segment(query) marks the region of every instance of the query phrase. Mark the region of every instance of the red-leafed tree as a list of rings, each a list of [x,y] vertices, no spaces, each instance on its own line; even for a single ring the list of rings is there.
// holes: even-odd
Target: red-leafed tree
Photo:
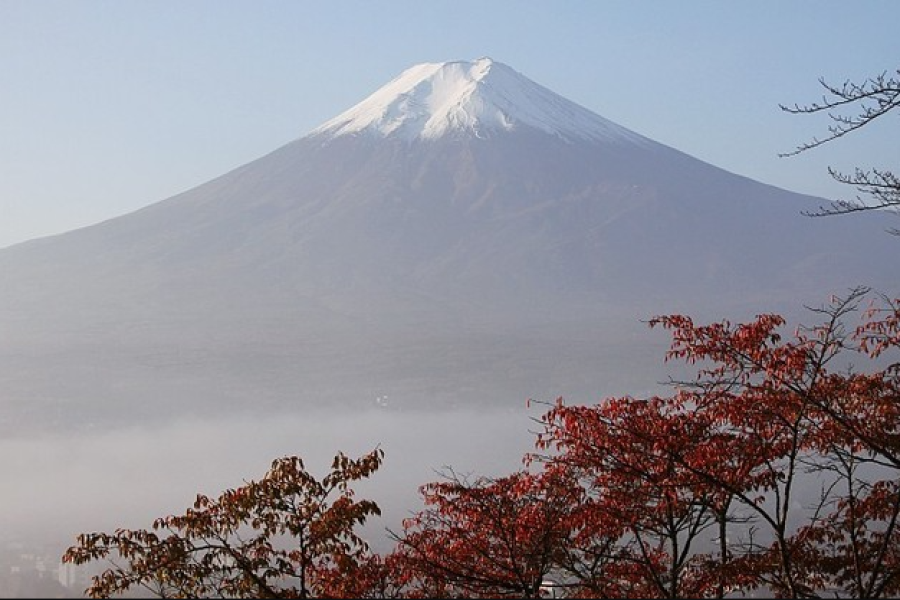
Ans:
[[[722,596],[735,585],[738,575],[731,570],[727,549],[717,559],[700,546],[717,535],[724,543],[733,517],[729,512],[732,493],[707,482],[680,461],[678,456],[694,451],[709,440],[710,424],[696,418],[680,404],[681,396],[673,398],[612,398],[592,407],[570,407],[559,403],[543,417],[545,431],[539,435],[537,446],[541,451],[554,450],[552,455],[536,456],[551,467],[568,471],[585,489],[585,510],[593,513],[595,520],[617,524],[621,531],[616,547],[609,553],[616,561],[605,565],[600,573],[582,569],[569,569],[569,575],[588,591],[616,597],[689,597]],[[721,460],[711,452],[711,460]]]
[[[696,380],[676,383],[678,390],[669,398],[610,399],[592,407],[557,406],[544,417],[545,430],[538,444],[558,450],[551,462],[575,469],[597,501],[597,509],[628,523],[639,552],[635,558],[658,596],[720,595],[736,587],[799,598],[823,592],[880,597],[897,593],[898,453],[900,438],[900,399],[896,366],[884,366],[884,352],[898,349],[900,316],[896,303],[883,301],[864,312],[862,324],[851,330],[845,324],[867,291],[861,289],[814,312],[822,321],[810,328],[798,328],[788,340],[782,339],[783,318],[765,314],[750,323],[735,325],[725,322],[699,326],[685,316],[658,317],[650,323],[670,329],[674,340],[667,357],[699,365]],[[718,553],[693,553],[685,548],[713,522],[718,526]],[[834,368],[847,355],[873,362],[870,374]],[[817,497],[800,497],[800,488],[815,484],[821,489]]]
[[[684,359],[690,362],[704,361],[711,366],[700,369],[698,380],[691,385],[685,385],[681,393],[689,399],[693,418],[716,424],[718,442],[713,453],[701,448],[699,452],[676,451],[673,458],[707,484],[728,493],[738,509],[755,518],[762,531],[755,539],[747,536],[739,543],[744,571],[754,574],[757,584],[790,597],[804,596],[819,588],[817,573],[805,568],[790,540],[792,529],[800,517],[791,510],[796,501],[796,485],[804,466],[814,455],[811,441],[818,427],[819,414],[811,398],[812,391],[818,386],[825,365],[833,356],[829,343],[815,345],[801,335],[795,340],[783,343],[779,329],[785,321],[777,315],[763,315],[751,323],[732,326],[726,322],[696,327],[690,319],[678,316],[666,317],[651,321],[673,330],[673,344],[668,357]]]
[[[402,553],[394,552],[384,556],[372,553],[355,557],[349,556],[341,558],[319,570],[318,575],[319,593],[322,598],[429,598],[437,596],[418,586],[410,585],[414,578]]]
[[[149,530],[120,529],[112,533],[80,534],[78,544],[68,549],[62,560],[76,564],[108,559],[113,565],[94,579],[86,594],[96,599],[137,590],[163,597],[310,597],[325,594],[333,584],[335,568],[353,570],[368,562],[367,545],[354,531],[370,516],[381,514],[377,505],[371,500],[356,500],[350,484],[372,474],[382,463],[383,452],[379,448],[355,460],[338,453],[328,474],[320,481],[307,472],[300,457],[287,457],[276,460],[263,478],[224,492],[216,500],[200,494],[184,515],[159,518]]]
[[[858,311],[859,302],[868,292],[861,289],[814,311],[821,321],[812,327],[799,327],[786,342],[776,330],[784,323],[780,317],[764,316],[750,324],[733,327],[721,324],[699,327],[680,317],[656,321],[673,330],[674,342],[670,356],[696,361],[710,361],[714,366],[701,370],[694,393],[698,398],[698,412],[710,412],[713,418],[744,438],[746,446],[763,449],[762,460],[749,472],[759,477],[755,489],[766,494],[762,502],[741,491],[725,472],[684,461],[710,482],[735,492],[735,498],[769,527],[770,547],[747,546],[747,567],[759,577],[759,583],[782,595],[794,597],[825,591],[877,598],[897,592],[897,571],[891,558],[896,552],[897,482],[900,399],[896,366],[877,361],[886,352],[897,349],[899,313],[896,304],[883,298],[863,313],[861,324],[848,330],[846,321]],[[814,477],[821,490],[810,514],[799,511],[796,484],[802,478]],[[846,362],[850,359],[869,361],[874,368],[870,373],[854,372]]]
[[[548,579],[554,581],[573,530],[572,523],[581,501],[581,489],[552,472],[534,474],[519,472],[497,479],[481,477],[471,482],[451,472],[444,481],[426,484],[421,488],[426,508],[405,521],[403,533],[393,535],[398,544],[397,555],[401,556],[409,576],[410,594],[433,597],[515,597],[538,598]]]

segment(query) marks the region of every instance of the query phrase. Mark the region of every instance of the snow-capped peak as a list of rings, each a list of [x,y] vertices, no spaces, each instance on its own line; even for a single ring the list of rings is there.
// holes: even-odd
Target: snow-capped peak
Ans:
[[[611,122],[536,83],[507,66],[487,57],[470,62],[424,63],[411,67],[360,103],[313,130],[310,135],[338,136],[364,133],[387,137],[431,139],[458,132],[464,132],[480,137],[488,137],[493,132],[514,130],[521,127],[530,127],[568,139],[647,141],[643,137]]]

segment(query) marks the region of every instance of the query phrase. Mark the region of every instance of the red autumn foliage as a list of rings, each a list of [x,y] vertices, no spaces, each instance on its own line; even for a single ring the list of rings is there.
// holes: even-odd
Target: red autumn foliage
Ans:
[[[425,595],[477,597],[539,597],[542,583],[556,571],[573,531],[572,520],[578,518],[581,490],[550,471],[537,475],[521,472],[497,479],[480,478],[470,483],[452,474],[447,481],[426,484],[422,489],[426,508],[404,522],[404,534],[394,536],[411,578],[409,584]]]
[[[381,465],[383,451],[377,450],[355,460],[338,453],[328,474],[320,481],[307,472],[299,457],[276,459],[263,479],[224,492],[215,500],[201,494],[184,514],[157,519],[150,530],[118,530],[112,534],[102,533],[82,534],[62,559],[75,564],[110,558],[112,566],[94,579],[86,594],[97,599],[136,590],[162,597],[288,597],[303,598],[321,595],[329,584],[329,575],[334,565],[350,566],[366,558],[367,544],[353,531],[370,516],[381,514],[377,505],[369,500],[356,501],[350,483],[369,476]]]

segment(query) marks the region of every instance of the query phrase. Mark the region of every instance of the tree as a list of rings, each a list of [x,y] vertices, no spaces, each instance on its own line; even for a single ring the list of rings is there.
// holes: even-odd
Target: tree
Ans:
[[[581,587],[601,597],[654,597],[665,598],[725,596],[728,555],[724,552],[717,562],[697,550],[698,543],[715,527],[725,540],[731,494],[709,485],[678,460],[678,454],[701,443],[709,426],[678,405],[677,400],[657,397],[646,399],[624,397],[607,399],[595,406],[569,407],[560,403],[543,417],[545,431],[538,437],[537,448],[544,451],[554,450],[555,454],[537,457],[554,468],[569,472],[585,489],[584,510],[593,515],[591,522],[604,525],[606,534],[587,546],[596,548],[598,540],[609,539],[610,530],[617,531],[615,549],[606,549],[609,560],[591,569],[568,568],[568,572]],[[721,458],[710,453],[709,458],[721,465]],[[584,530],[590,534],[596,533],[596,527]]]
[[[378,469],[384,453],[379,448],[355,460],[340,453],[335,457],[329,473],[320,481],[307,472],[299,456],[277,458],[263,478],[224,492],[215,500],[201,494],[183,515],[158,518],[149,530],[120,529],[112,533],[91,533],[78,536],[78,544],[66,550],[63,561],[78,564],[107,559],[113,566],[95,578],[86,592],[90,597],[101,598],[140,589],[160,597],[290,597],[305,598],[325,593],[334,582],[336,569],[354,569],[368,560],[368,545],[355,532],[355,527],[364,523],[369,516],[381,514],[377,505],[371,500],[356,500],[349,483],[365,478]]]
[[[425,597],[490,597],[539,598],[544,581],[552,576],[563,561],[562,554],[569,545],[573,514],[580,505],[580,489],[552,473],[533,474],[521,472],[495,479],[482,477],[470,482],[450,471],[445,480],[424,485],[421,490],[426,508],[405,521],[403,534],[393,534],[408,574],[410,588]]]
[[[780,156],[791,156],[815,148],[844,136],[863,127],[900,106],[900,69],[890,75],[886,72],[858,83],[847,80],[840,86],[827,83],[824,79],[818,80],[826,93],[819,102],[803,105],[780,106],[782,110],[794,114],[807,114],[826,113],[832,123],[828,129],[828,135],[800,145],[793,151]],[[851,175],[829,168],[829,173],[836,181],[855,187],[860,195],[852,200],[837,200],[812,212],[804,213],[810,216],[825,216],[880,209],[889,209],[896,213],[900,204],[900,178],[889,170],[873,168],[867,170],[856,168]],[[900,229],[890,229],[891,234],[900,235]]]
[[[573,470],[591,493],[599,518],[618,520],[632,532],[620,540],[636,574],[643,573],[645,594],[664,597],[722,596],[737,589],[797,598],[825,593],[861,597],[890,597],[900,592],[900,455],[900,364],[884,364],[885,354],[900,348],[900,312],[896,301],[873,302],[856,328],[846,327],[867,292],[859,289],[814,311],[821,322],[783,335],[784,319],[777,315],[761,315],[749,323],[696,325],[689,317],[677,315],[656,318],[650,323],[670,329],[673,341],[667,357],[698,365],[696,379],[674,382],[677,392],[668,397],[606,399],[594,406],[557,406],[544,416],[545,428],[538,447],[555,449],[549,463]],[[851,357],[871,361],[872,372],[860,374],[844,364]],[[815,485],[821,489],[817,498],[808,491]]]

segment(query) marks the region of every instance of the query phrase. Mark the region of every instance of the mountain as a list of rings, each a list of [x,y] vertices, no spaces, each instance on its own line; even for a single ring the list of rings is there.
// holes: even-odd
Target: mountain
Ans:
[[[639,319],[677,310],[708,317],[739,316],[818,303],[861,283],[891,292],[900,275],[893,253],[896,242],[876,215],[831,220],[805,218],[799,213],[824,202],[729,173],[615,124],[538,85],[506,65],[485,58],[470,62],[429,63],[411,67],[365,100],[284,147],[195,188],[132,213],[62,235],[30,241],[0,251],[0,332],[0,378],[10,390],[0,415],[10,423],[51,412],[59,419],[98,420],[136,414],[165,417],[201,406],[253,408],[369,402],[379,390],[397,390],[406,406],[445,402],[518,402],[526,397],[642,381],[633,359],[651,347]]]
[[[468,137],[485,138],[527,128],[572,141],[581,141],[650,143],[646,139],[601,117],[531,81],[507,66],[486,57],[472,62],[425,63],[412,67],[362,102],[315,129],[309,136],[332,138],[361,134],[384,138],[415,140]]]

